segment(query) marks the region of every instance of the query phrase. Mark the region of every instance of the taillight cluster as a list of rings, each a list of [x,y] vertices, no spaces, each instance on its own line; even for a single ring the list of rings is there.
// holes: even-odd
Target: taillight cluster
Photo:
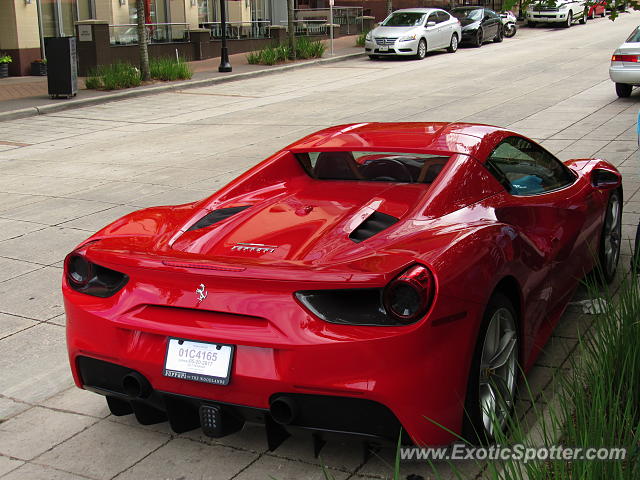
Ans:
[[[128,281],[128,276],[122,273],[96,264],[88,260],[84,254],[76,251],[68,255],[65,260],[65,276],[70,287],[75,290],[90,295],[105,298],[113,295],[119,291]]]
[[[612,62],[633,62],[637,63],[638,61],[639,56],[637,55],[628,55],[614,54],[611,59]]]
[[[331,323],[355,325],[388,326],[408,325],[416,322],[424,317],[433,302],[435,294],[435,278],[428,268],[422,265],[413,265],[395,278],[384,288],[320,290],[295,292],[296,298],[315,315],[321,319]]]

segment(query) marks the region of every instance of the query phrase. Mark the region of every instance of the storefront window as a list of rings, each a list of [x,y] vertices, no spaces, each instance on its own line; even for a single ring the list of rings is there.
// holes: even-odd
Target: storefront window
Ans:
[[[41,0],[41,6],[42,28],[44,37],[63,37],[75,35],[75,22],[78,18],[83,19],[93,18],[93,0],[79,0],[78,5],[75,0]]]

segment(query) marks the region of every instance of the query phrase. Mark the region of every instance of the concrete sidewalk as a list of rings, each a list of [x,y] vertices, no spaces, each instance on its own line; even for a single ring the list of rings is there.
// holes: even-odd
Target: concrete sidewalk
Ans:
[[[191,80],[184,81],[166,82],[158,81],[139,87],[113,91],[86,90],[84,86],[84,78],[78,78],[78,93],[74,99],[52,99],[48,96],[47,77],[11,77],[0,80],[0,121],[9,120],[60,111],[81,106],[92,105],[132,97],[146,95],[168,91],[199,87],[302,67],[315,64],[343,60],[364,54],[363,48],[355,46],[357,35],[341,37],[334,40],[334,54],[330,55],[328,39],[322,42],[326,44],[327,49],[323,58],[285,63],[271,66],[261,65],[250,65],[247,61],[247,53],[232,54],[229,59],[234,71],[230,73],[218,73],[220,58],[189,62],[194,74]]]

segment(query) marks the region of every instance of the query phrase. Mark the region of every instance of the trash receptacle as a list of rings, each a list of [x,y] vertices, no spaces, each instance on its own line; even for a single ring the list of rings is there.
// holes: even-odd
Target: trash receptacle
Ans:
[[[51,37],[45,39],[45,48],[47,60],[48,91],[50,98],[57,98],[61,96],[65,96],[69,98],[76,95],[77,91],[77,62],[76,41],[76,37]]]

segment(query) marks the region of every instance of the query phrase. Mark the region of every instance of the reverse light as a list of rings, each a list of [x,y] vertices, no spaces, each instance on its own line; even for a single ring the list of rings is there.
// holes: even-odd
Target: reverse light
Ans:
[[[96,264],[88,260],[85,255],[79,252],[73,252],[65,258],[65,275],[69,285],[73,289],[77,291],[88,295],[105,298],[113,295],[119,291],[128,282],[128,276],[122,273]]]
[[[638,62],[638,55],[628,55],[614,54],[611,59],[612,62]]]
[[[383,296],[383,302],[386,312],[398,321],[402,323],[412,323],[416,321],[424,315],[430,307],[434,297],[435,291],[435,281],[433,275],[425,266],[419,265],[414,265],[408,269],[395,279],[385,288]]]

